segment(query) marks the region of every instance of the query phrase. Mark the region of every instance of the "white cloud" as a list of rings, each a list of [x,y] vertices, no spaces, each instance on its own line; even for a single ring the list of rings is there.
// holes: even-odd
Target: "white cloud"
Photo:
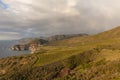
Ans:
[[[92,33],[99,32],[106,29],[109,29],[115,26],[119,25],[120,17],[120,13],[119,9],[120,5],[119,6],[120,1],[118,0],[75,0],[5,0],[5,1],[9,6],[10,7],[6,10],[0,8],[0,31],[3,30],[2,34],[6,35],[5,40],[7,37],[9,38],[18,38],[17,36],[21,37],[30,36],[38,36],[46,34],[46,35],[60,33],[79,33],[83,32],[88,33]],[[0,34],[0,37],[4,36]],[[9,34],[11,37],[8,37]],[[11,32],[15,32],[15,35],[14,33],[13,33]],[[18,33],[17,35],[16,32]]]
[[[67,5],[71,7],[73,7],[77,5],[79,4],[77,4],[79,0],[66,0],[68,1]]]
[[[15,32],[0,32],[0,34],[4,34],[15,35],[19,35],[19,33]]]
[[[0,40],[9,40],[7,39],[11,40],[16,39],[20,39],[21,37],[21,35],[19,33],[15,32],[2,32],[4,31],[0,32]]]

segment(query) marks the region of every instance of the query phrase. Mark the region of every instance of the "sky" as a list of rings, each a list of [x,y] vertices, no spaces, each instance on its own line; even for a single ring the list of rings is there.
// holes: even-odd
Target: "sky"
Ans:
[[[71,34],[84,33],[93,34],[98,33],[103,31],[108,30],[115,27],[120,25],[120,4],[119,6],[120,0],[0,0],[0,40],[7,40],[18,39],[28,37],[32,37],[47,36],[59,34]]]

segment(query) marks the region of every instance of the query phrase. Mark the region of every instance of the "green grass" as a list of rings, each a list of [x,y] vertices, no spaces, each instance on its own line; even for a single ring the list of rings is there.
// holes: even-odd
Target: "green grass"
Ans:
[[[85,51],[91,48],[88,47],[90,46],[82,47],[55,47],[55,49],[52,45],[51,48],[49,45],[49,50],[45,53],[41,54],[43,53],[39,54],[39,52],[37,55],[38,59],[35,65],[36,66],[42,66],[46,64],[48,64],[58,61],[62,60],[61,61],[73,55],[76,55]],[[46,49],[46,47],[44,47],[45,49]],[[47,46],[47,50],[48,48]]]
[[[91,42],[84,39],[83,42],[85,43],[83,44],[77,42],[77,45],[72,43],[69,47],[68,43],[70,42],[73,42],[73,38],[71,39],[69,39],[69,42],[67,42],[68,40],[64,40],[60,43],[63,44],[65,44],[63,45],[51,46],[42,46],[41,45],[40,50],[44,50],[46,51],[42,53],[38,53],[37,55],[38,59],[36,63],[35,62],[35,66],[41,66],[55,62],[61,60],[61,61],[71,56],[76,55],[85,51],[88,51],[94,48],[100,48],[104,47],[104,48],[110,45],[112,46],[112,44],[114,49],[115,44],[120,44],[120,38],[115,38],[106,40],[98,41],[97,40],[93,42],[93,41]],[[66,45],[65,47],[64,45]],[[85,41],[87,42],[84,42]]]
[[[41,66],[46,68],[46,65],[50,65],[51,63],[51,66],[48,71],[51,72],[52,72],[53,68],[57,69],[53,66],[55,61],[56,63],[62,62],[62,64],[65,67],[69,66],[70,69],[77,71],[77,76],[84,80],[91,80],[92,78],[96,78],[93,80],[101,79],[97,77],[100,76],[106,76],[104,77],[100,77],[104,80],[108,80],[110,77],[115,77],[115,79],[116,80],[120,80],[119,78],[117,78],[119,73],[120,73],[119,65],[120,55],[120,29],[119,29],[120,27],[119,27],[112,30],[101,33],[96,35],[84,37],[77,37],[69,39],[67,39],[50,43],[47,45],[41,46],[37,52],[36,54],[28,55],[30,56],[19,57],[15,57],[11,58],[3,59],[0,60],[0,69],[4,69],[9,72],[14,70],[17,69],[23,70],[24,67],[25,69],[29,66],[30,68],[28,69],[31,69],[31,67],[36,69],[36,71],[40,69],[38,68]],[[58,79],[59,80],[63,79],[64,80],[66,79],[71,80],[69,79],[74,77],[70,75],[69,75],[68,76],[64,78]],[[24,63],[24,59],[27,59],[27,63],[21,65],[21,62]],[[53,74],[54,73],[51,73],[47,75],[42,74],[45,76],[48,76]],[[60,65],[56,64],[57,67]],[[116,73],[117,75],[117,76],[113,74]],[[109,79],[112,80],[114,80],[113,78]],[[33,71],[35,70],[32,71],[35,73],[37,73]],[[13,73],[14,75],[14,72],[10,72]],[[56,72],[55,70],[53,71]],[[92,53],[91,51],[92,49]],[[82,74],[82,78],[81,76]],[[30,71],[31,73],[31,70]],[[24,74],[24,71],[23,72]],[[105,75],[102,75],[103,74]]]
[[[112,79],[115,80],[120,80],[120,78],[115,78],[117,79]]]

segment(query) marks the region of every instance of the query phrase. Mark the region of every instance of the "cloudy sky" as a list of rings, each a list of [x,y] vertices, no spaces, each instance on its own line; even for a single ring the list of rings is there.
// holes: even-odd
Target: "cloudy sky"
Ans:
[[[107,30],[120,25],[120,0],[4,0],[2,1],[6,4],[4,5],[0,4],[0,40],[14,39],[25,38],[23,37],[45,36],[57,34],[66,34],[83,33],[87,33],[91,34],[100,32],[106,30]]]

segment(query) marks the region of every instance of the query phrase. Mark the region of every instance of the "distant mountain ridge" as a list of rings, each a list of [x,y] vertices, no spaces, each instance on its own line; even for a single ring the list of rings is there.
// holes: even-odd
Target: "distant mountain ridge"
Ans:
[[[80,34],[67,34],[55,35],[47,37],[43,37],[29,38],[23,38],[19,40],[17,40],[18,45],[19,44],[23,44],[28,43],[36,39],[42,39],[48,41],[48,42],[61,40],[70,38],[75,37],[76,37],[88,36],[88,34],[82,33]]]
[[[15,51],[19,51],[30,50],[33,54],[35,50],[36,51],[39,46],[42,45],[52,42],[58,41],[61,40],[67,39],[75,37],[79,37],[88,36],[88,34],[69,34],[65,35],[66,34],[62,35],[56,35],[48,37],[33,38],[25,38],[18,40],[16,44],[11,47],[12,50]]]
[[[47,41],[56,41],[66,39],[74,37],[77,37],[88,36],[88,34],[66,34],[68,35],[62,34],[64,35],[57,35],[51,36],[46,38]]]

